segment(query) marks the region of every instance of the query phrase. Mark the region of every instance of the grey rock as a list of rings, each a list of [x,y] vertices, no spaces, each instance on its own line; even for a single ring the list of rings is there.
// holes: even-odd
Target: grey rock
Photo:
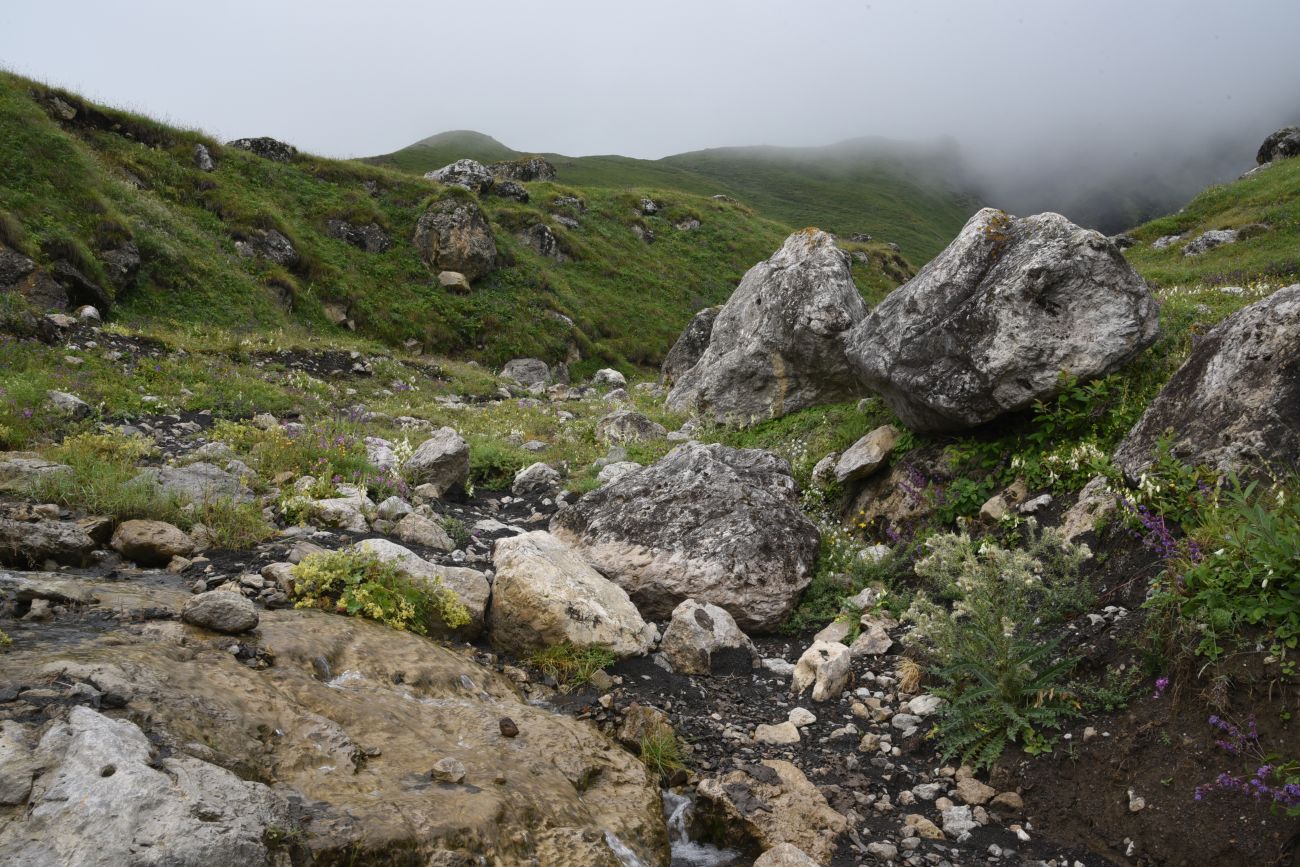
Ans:
[[[1238,232],[1234,230],[1210,230],[1203,233],[1183,248],[1183,256],[1196,256],[1223,245],[1235,243],[1238,239]]]
[[[214,171],[216,167],[209,150],[203,143],[195,143],[192,154],[195,167],[204,172],[210,172]]]
[[[21,566],[38,566],[50,559],[60,564],[78,566],[83,565],[96,546],[94,539],[77,524],[46,520],[26,522],[0,518],[0,563]]]
[[[533,156],[515,160],[494,162],[487,167],[494,177],[519,182],[548,181],[556,178],[556,169],[549,161],[537,156]]]
[[[1268,136],[1262,144],[1256,158],[1258,164],[1266,164],[1278,159],[1300,156],[1300,127],[1288,126],[1277,131]]]
[[[0,453],[0,491],[21,491],[39,482],[48,475],[70,473],[71,467],[48,460],[35,453]]]
[[[136,724],[124,719],[111,719],[83,706],[72,707],[66,722],[55,722],[41,739],[36,754],[42,763],[21,818],[0,827],[0,862],[8,864],[114,867],[125,864],[176,867],[225,867],[232,864],[268,864],[272,856],[264,841],[273,827],[291,827],[286,808],[270,788],[261,783],[242,780],[230,771],[180,753],[156,760],[154,747]]]
[[[821,537],[815,525],[800,511],[796,487],[787,462],[767,452],[716,445],[683,444],[653,464],[587,494],[553,516],[550,531],[575,545],[592,564],[627,590],[646,617],[666,619],[677,605],[688,598],[725,608],[745,631],[772,629],[781,623],[811,579]]]
[[[299,253],[287,237],[275,229],[256,229],[245,232],[235,240],[234,246],[238,254],[247,258],[261,258],[286,267],[294,267],[300,262]]]
[[[1152,248],[1158,250],[1165,249],[1182,239],[1183,235],[1179,234],[1173,235],[1161,236],[1152,242]]]
[[[247,151],[265,159],[277,162],[287,163],[291,162],[297,154],[296,147],[269,137],[240,138],[227,142],[227,146]]]
[[[1079,228],[1060,215],[1048,213],[1020,219],[986,207],[968,222],[956,240],[910,281],[889,295],[853,332],[848,341],[862,384],[878,393],[909,428],[919,431],[948,431],[974,426],[1058,393],[1063,371],[1083,381],[1116,371],[1154,341],[1158,327],[1158,307],[1146,285],[1115,246],[1097,232]]]
[[[507,362],[500,374],[502,378],[511,380],[523,386],[529,386],[539,384],[548,384],[551,380],[551,372],[549,367],[542,359],[530,358],[516,358]]]
[[[541,256],[563,264],[568,258],[559,241],[549,227],[542,223],[537,223],[515,235],[519,241]]]
[[[848,330],[867,316],[868,310],[852,278],[848,257],[828,234],[811,228],[791,235],[775,255],[751,268],[715,319],[706,351],[696,364],[678,376],[666,402],[670,410],[695,413],[720,422],[746,424],[777,417],[817,404],[848,400],[862,394],[843,340]]]
[[[496,264],[498,251],[488,222],[475,202],[453,197],[431,203],[418,220],[413,241],[424,262],[431,270],[459,272],[468,280],[473,281],[491,272]]]
[[[737,668],[743,669],[757,667],[761,659],[753,643],[740,629],[729,613],[715,605],[699,603],[692,599],[686,599],[673,610],[671,621],[663,634],[660,649],[678,674],[710,675],[716,668],[723,673],[735,673]]]
[[[439,492],[435,495],[440,497],[451,491],[463,488],[469,473],[469,446],[453,428],[443,427],[434,432],[430,438],[421,443],[403,465],[403,471],[409,483],[415,486],[432,485]]]
[[[601,468],[597,475],[598,482],[603,485],[615,482],[627,475],[642,469],[642,464],[630,461],[616,461]]]
[[[550,495],[560,488],[561,476],[559,472],[545,463],[537,462],[519,471],[513,481],[511,491],[513,495],[518,497],[527,496]]]
[[[455,544],[441,524],[425,516],[412,512],[398,519],[393,532],[398,539],[409,544],[416,544],[443,551],[451,551],[455,549]]]
[[[480,163],[471,159],[459,159],[452,163],[427,173],[423,177],[451,186],[457,186],[475,193],[485,193],[492,187],[494,180],[492,173]]]
[[[115,285],[120,288],[127,288],[133,281],[142,262],[138,248],[134,243],[127,241],[114,248],[101,252],[98,257],[106,273]]]
[[[52,390],[47,393],[47,404],[53,411],[74,419],[84,419],[92,413],[91,407],[84,401],[75,395],[65,392]]]
[[[252,601],[239,592],[224,590],[214,590],[193,596],[183,607],[181,617],[187,623],[227,634],[239,634],[256,628],[260,619],[258,612]]]
[[[610,368],[604,368],[597,371],[593,376],[591,381],[593,386],[597,387],[614,388],[625,388],[628,384],[625,376],[617,370]]]
[[[222,500],[230,500],[236,502],[252,502],[253,495],[236,476],[210,463],[200,461],[183,467],[162,466],[145,468],[136,478],[156,485],[161,491],[184,501],[201,504]]]
[[[522,203],[529,202],[530,196],[526,188],[516,181],[504,179],[498,177],[491,188],[491,194],[500,198],[507,198]]]
[[[40,770],[40,763],[35,759],[26,727],[12,720],[0,721],[0,806],[12,806],[25,804],[32,787],[33,779]]]
[[[802,695],[808,688],[812,687],[811,699],[816,702],[837,701],[848,685],[852,674],[850,649],[843,644],[836,642],[815,641],[802,655],[796,664],[792,677],[791,691],[796,696]]]
[[[714,323],[722,307],[710,307],[697,312],[667,354],[661,368],[662,381],[667,385],[671,385],[698,363],[708,347]]]
[[[1187,361],[1175,372],[1116,450],[1114,460],[1130,479],[1136,479],[1151,465],[1158,440],[1169,430],[1173,431],[1172,454],[1186,464],[1208,466],[1220,472],[1255,477],[1291,470],[1300,451],[1300,298],[1300,283],[1283,288],[1226,318],[1195,343]]]
[[[598,420],[595,429],[596,438],[601,442],[613,445],[625,445],[630,443],[645,442],[664,439],[668,433],[665,428],[642,414],[632,410],[623,409],[612,412]]]
[[[413,509],[411,505],[400,497],[393,495],[379,503],[376,512],[378,518],[396,523],[408,514],[412,513]]]

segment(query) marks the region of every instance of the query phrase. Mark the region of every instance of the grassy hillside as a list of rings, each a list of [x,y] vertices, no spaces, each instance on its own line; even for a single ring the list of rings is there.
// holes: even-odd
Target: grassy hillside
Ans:
[[[1182,211],[1147,223],[1129,233],[1140,242],[1126,252],[1127,257],[1147,279],[1164,286],[1219,285],[1240,285],[1262,280],[1283,286],[1300,280],[1300,159],[1281,160],[1247,178],[1208,188],[1195,197]],[[1198,256],[1184,256],[1182,247],[1202,233],[1214,229],[1237,229],[1242,235],[1236,243],[1220,246]],[[1151,247],[1156,238],[1182,234],[1182,239],[1160,251]]]
[[[396,345],[414,338],[429,351],[496,363],[524,354],[555,360],[580,358],[584,365],[656,365],[696,309],[725,300],[746,269],[773,252],[792,228],[754,213],[746,206],[655,186],[629,190],[530,183],[530,205],[488,197],[481,202],[495,235],[503,264],[463,295],[443,291],[412,245],[415,224],[429,201],[454,193],[440,185],[397,170],[300,154],[285,164],[222,145],[199,132],[171,128],[143,117],[88,104],[77,96],[10,75],[0,75],[0,240],[47,267],[68,263],[113,298],[112,316],[124,324],[167,322],[239,335],[279,329],[295,335],[344,335],[323,315],[326,302],[346,307],[362,335]],[[235,243],[270,229],[284,234],[299,254],[296,262],[283,265],[238,255]],[[392,241],[384,252],[367,252],[330,235],[327,222],[340,219],[381,228]],[[537,222],[549,224],[570,261],[541,258],[514,236]],[[879,268],[889,257],[884,245],[869,245],[872,267],[855,266],[863,291],[875,296],[898,282]],[[128,241],[137,247],[143,264],[129,280],[110,269],[111,252]],[[586,210],[567,209],[580,225],[568,229],[555,219],[555,199],[563,194],[584,199]],[[196,167],[193,148],[200,143],[210,149],[217,168],[207,173]],[[652,195],[664,206],[658,215],[644,218],[636,208],[642,194]],[[459,134],[428,147],[458,147],[468,140]],[[695,231],[677,230],[674,224],[689,217],[701,221]],[[633,234],[634,223],[655,233],[650,244]]]
[[[958,174],[940,148],[906,147],[875,140],[860,140],[824,148],[724,148],[674,155],[657,161],[610,155],[578,157],[544,154],[557,168],[559,181],[575,185],[636,191],[647,188],[674,190],[703,196],[730,195],[765,217],[792,226],[815,225],[845,237],[855,233],[867,233],[882,241],[897,243],[912,262],[923,262],[936,255],[952,238],[979,203],[949,181]],[[486,135],[454,131],[429,138],[394,153],[367,161],[420,174],[465,156],[486,162],[518,155]]]

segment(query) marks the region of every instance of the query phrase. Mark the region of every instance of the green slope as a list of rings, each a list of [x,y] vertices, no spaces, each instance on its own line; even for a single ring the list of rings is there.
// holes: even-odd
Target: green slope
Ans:
[[[1140,243],[1126,251],[1126,256],[1147,279],[1164,286],[1218,285],[1243,284],[1260,280],[1285,286],[1300,279],[1300,157],[1279,161],[1251,176],[1204,190],[1178,213],[1153,220],[1129,233]],[[1196,256],[1183,256],[1183,246],[1203,232],[1215,229],[1237,229],[1242,239]],[[1153,249],[1152,242],[1167,235],[1184,235],[1181,240],[1162,250]]]
[[[68,262],[113,297],[112,317],[127,324],[174,323],[185,328],[238,335],[283,330],[293,340],[343,334],[323,315],[326,302],[347,306],[362,335],[397,345],[413,338],[430,351],[496,363],[521,354],[577,362],[578,367],[656,365],[696,309],[726,300],[744,271],[776,249],[792,228],[756,214],[742,204],[699,197],[672,187],[632,190],[530,183],[530,205],[489,197],[481,200],[501,253],[499,267],[462,296],[441,289],[412,244],[415,225],[429,200],[461,193],[401,171],[301,154],[288,163],[273,162],[221,144],[198,132],[171,128],[144,117],[92,105],[74,95],[7,74],[0,76],[0,241],[47,267]],[[907,269],[883,244],[856,246],[871,253],[871,266],[853,266],[863,292],[876,299]],[[237,255],[235,240],[272,228],[288,237],[300,259],[289,267]],[[368,253],[329,235],[327,220],[379,225],[393,241],[385,252]],[[515,235],[538,222],[547,223],[570,258],[563,264],[536,254]],[[108,252],[130,240],[144,260],[134,280],[120,280],[108,266]],[[194,165],[194,147],[201,142],[211,150],[217,170],[203,173]],[[651,194],[664,206],[656,216],[644,218],[637,209],[642,194]],[[585,213],[555,204],[561,195],[585,199]],[[645,243],[633,232],[636,223],[655,232],[655,243]],[[578,228],[567,228],[554,217],[561,210],[578,219]],[[702,223],[694,232],[674,228],[689,217]]]
[[[676,190],[704,196],[728,194],[767,217],[790,226],[815,225],[843,236],[864,232],[886,242],[897,243],[912,261],[923,262],[943,249],[978,205],[974,198],[951,180],[959,175],[955,165],[940,147],[903,145],[877,140],[856,140],[825,148],[724,148],[674,155],[657,161],[610,155],[578,157],[544,154],[557,168],[559,181],[582,186],[629,190],[652,188]],[[369,162],[420,174],[462,157],[491,160],[508,158],[495,140],[477,133],[456,132],[438,135]]]

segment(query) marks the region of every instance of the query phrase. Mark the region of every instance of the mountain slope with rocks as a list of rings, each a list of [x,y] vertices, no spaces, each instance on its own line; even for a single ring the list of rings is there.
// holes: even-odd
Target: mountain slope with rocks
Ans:
[[[1172,286],[1140,249],[1158,223],[1110,239],[1059,216],[979,211],[916,276],[888,245],[781,227],[736,204],[669,191],[567,187],[564,166],[507,152],[488,164],[460,152],[425,178],[305,156],[270,138],[218,143],[6,77],[0,337],[0,862],[31,864],[305,865],[370,864],[698,867],[1289,863],[1300,813],[1297,547],[1300,543],[1295,342],[1300,288],[1264,268],[1236,287],[1199,272]],[[1267,148],[1271,166],[1201,198],[1175,219],[1212,232],[1232,199],[1243,214],[1266,206],[1280,238],[1293,197],[1288,132]],[[418,288],[500,318],[482,344],[403,336],[444,321],[404,306],[390,267],[422,275]],[[1274,255],[1263,246],[1211,237],[1182,258]],[[327,325],[321,286],[350,286],[348,318]],[[265,296],[275,278],[302,292],[294,311]],[[44,146],[66,159],[57,168],[32,158]],[[688,281],[726,273],[715,294]]]

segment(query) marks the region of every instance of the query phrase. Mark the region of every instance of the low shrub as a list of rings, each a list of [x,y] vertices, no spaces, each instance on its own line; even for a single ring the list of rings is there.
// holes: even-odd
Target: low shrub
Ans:
[[[1083,606],[1089,593],[1079,574],[1080,565],[1090,555],[1086,547],[1067,544],[1055,529],[1039,532],[1033,519],[1026,522],[1023,547],[1007,548],[988,540],[977,541],[964,534],[939,534],[927,539],[928,554],[914,565],[915,571],[939,597],[954,599],[951,613],[932,601],[925,592],[919,592],[904,617],[918,625],[908,640],[921,645],[937,660],[930,672],[941,682],[931,691],[947,700],[935,729],[945,761],[955,756],[976,767],[989,766],[1011,742],[1019,742],[1030,752],[1046,747],[1049,735],[1067,717],[1078,714],[1079,703],[1065,682],[1076,660],[1058,654],[1059,638],[1048,637],[1044,626]]]
[[[381,561],[373,554],[352,548],[309,555],[293,568],[295,606],[299,608],[317,608],[370,619],[394,628],[426,635],[442,626],[452,630],[468,624],[471,618],[468,611],[455,595],[439,581],[413,581],[392,564]]]

